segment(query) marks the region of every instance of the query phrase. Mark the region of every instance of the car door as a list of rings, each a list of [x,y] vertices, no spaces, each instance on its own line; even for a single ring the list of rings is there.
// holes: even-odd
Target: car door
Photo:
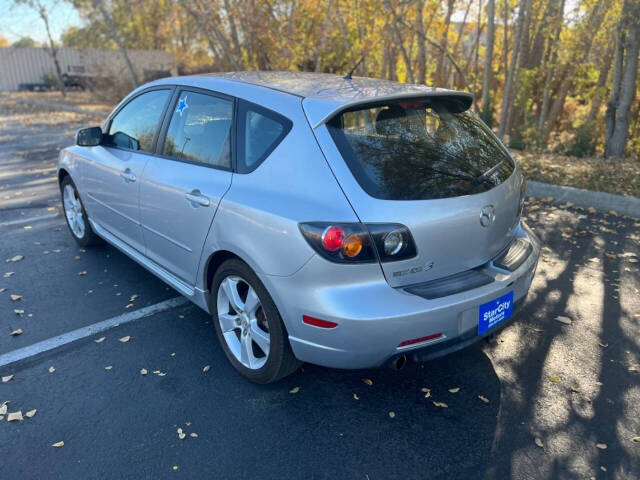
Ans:
[[[232,158],[234,102],[230,97],[196,89],[181,89],[174,97],[171,108],[167,113],[155,156],[146,164],[140,185],[140,201],[141,221],[146,249],[146,256],[189,284],[195,285],[201,251],[218,206],[221,199],[230,186],[232,178]]]
[[[89,149],[82,173],[86,195],[87,209],[93,221],[138,251],[144,252],[144,241],[140,222],[139,199],[139,180],[154,148],[154,143],[163,117],[163,113],[171,97],[172,87],[146,91],[134,97],[119,109],[110,121],[101,145]]]

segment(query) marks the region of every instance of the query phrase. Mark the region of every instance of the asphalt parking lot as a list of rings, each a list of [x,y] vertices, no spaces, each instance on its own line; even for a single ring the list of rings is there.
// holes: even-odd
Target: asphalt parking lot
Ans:
[[[365,479],[543,479],[640,479],[640,402],[640,220],[537,200],[528,202],[526,217],[545,245],[534,284],[517,322],[500,333],[493,344],[481,343],[452,356],[423,364],[410,363],[402,370],[341,371],[306,365],[299,372],[271,386],[252,385],[233,372],[217,342],[209,315],[186,303],[0,368],[0,376],[13,378],[0,384],[0,406],[8,401],[0,426],[0,479],[78,478]],[[100,123],[94,118],[21,106],[0,98],[0,355],[176,297],[177,293],[110,246],[82,250],[74,243],[61,216],[55,174],[56,150],[71,141],[75,127]],[[24,419],[8,422],[8,414],[21,411]]]

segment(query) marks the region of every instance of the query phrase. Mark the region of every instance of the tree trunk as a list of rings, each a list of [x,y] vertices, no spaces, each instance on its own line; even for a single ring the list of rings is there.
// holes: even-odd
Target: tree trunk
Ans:
[[[485,53],[483,78],[482,97],[481,103],[482,107],[481,115],[483,119],[488,125],[492,125],[492,118],[491,97],[490,93],[492,78],[492,64],[494,43],[495,27],[494,23],[495,11],[495,0],[488,0],[487,11],[488,18],[487,45]]]
[[[59,61],[57,55],[57,48],[51,34],[48,15],[46,10],[43,5],[39,5],[38,9],[38,13],[43,21],[44,22],[47,35],[50,47],[49,51],[53,61],[61,93],[63,97],[66,97],[66,88],[63,77]]]
[[[447,11],[444,22],[444,30],[440,44],[440,52],[437,60],[435,76],[435,82],[434,86],[439,87],[444,87],[444,75],[443,77],[445,51],[447,51],[448,37],[448,33],[455,0],[447,0]]]
[[[638,57],[640,50],[640,0],[626,0],[623,9],[622,19],[626,24],[627,38],[623,45],[624,51],[624,64],[620,81],[620,90],[619,99],[615,113],[614,122],[611,136],[606,138],[605,147],[605,157],[622,157],[627,143],[629,130],[631,107],[635,98],[638,69]]]
[[[514,37],[514,44],[510,64],[505,83],[500,122],[498,135],[501,139],[506,131],[507,123],[509,116],[508,114],[512,103],[512,92],[520,46],[522,38],[522,31],[524,23],[525,15],[530,0],[523,0],[519,8],[515,34]]]
[[[623,55],[624,51],[623,42],[624,32],[620,31],[622,22],[620,22],[617,27],[614,33],[615,39],[615,55],[613,68],[612,83],[610,98],[607,104],[605,116],[605,123],[606,127],[605,134],[605,156],[609,156],[606,148],[613,134],[615,122],[615,115],[619,100],[620,88],[623,65]]]
[[[423,18],[423,11],[424,3],[418,1],[417,14],[418,49],[417,52],[417,76],[416,81],[420,84],[426,84],[426,63],[425,40],[424,41],[425,34]]]
[[[598,79],[596,83],[593,97],[591,103],[589,113],[585,122],[585,124],[590,124],[595,120],[602,104],[603,96],[602,91],[606,84],[612,62],[612,49],[609,48],[601,62]]]
[[[94,7],[99,10],[103,18],[113,40],[116,44],[124,59],[133,88],[138,87],[138,80],[132,64],[123,43],[110,15],[106,10],[101,0],[93,0]]]

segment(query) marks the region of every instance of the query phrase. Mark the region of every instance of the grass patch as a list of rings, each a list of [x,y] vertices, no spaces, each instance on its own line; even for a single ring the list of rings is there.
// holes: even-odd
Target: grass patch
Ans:
[[[629,158],[619,160],[597,157],[579,158],[547,153],[512,151],[527,180],[534,180],[553,184],[573,187],[610,193],[640,197],[640,161]]]

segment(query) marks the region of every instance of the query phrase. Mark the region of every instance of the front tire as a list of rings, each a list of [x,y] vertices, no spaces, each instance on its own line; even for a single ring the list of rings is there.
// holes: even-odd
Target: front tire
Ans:
[[[294,372],[300,366],[300,362],[293,356],[285,328],[276,306],[263,284],[247,264],[237,259],[231,259],[223,262],[214,275],[211,292],[212,315],[218,338],[229,361],[238,372],[252,382],[263,384],[272,383]]]
[[[60,185],[64,214],[67,225],[75,241],[82,247],[88,247],[102,243],[102,239],[95,234],[92,229],[85,210],[76,187],[70,177],[66,175],[61,182]]]

